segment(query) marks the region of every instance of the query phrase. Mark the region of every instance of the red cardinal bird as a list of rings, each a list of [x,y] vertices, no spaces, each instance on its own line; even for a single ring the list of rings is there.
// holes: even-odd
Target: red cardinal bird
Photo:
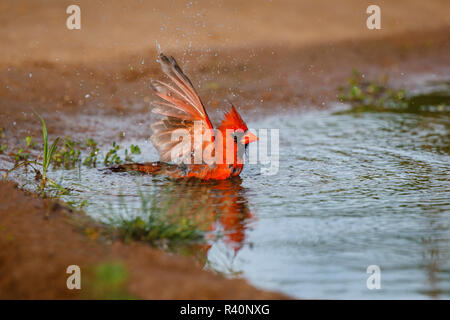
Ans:
[[[202,102],[190,80],[183,72],[173,57],[168,57],[160,53],[159,59],[163,72],[172,80],[173,84],[169,84],[161,81],[152,81],[152,87],[155,92],[162,100],[152,104],[156,107],[151,111],[165,117],[151,125],[153,134],[150,139],[160,154],[160,162],[125,164],[110,169],[114,171],[137,171],[152,174],[164,175],[174,178],[197,178],[205,180],[220,180],[239,175],[243,168],[243,162],[244,148],[250,143],[259,139],[249,131],[246,124],[233,106],[225,115],[223,121],[215,132]],[[180,139],[180,133],[189,135],[188,139]]]

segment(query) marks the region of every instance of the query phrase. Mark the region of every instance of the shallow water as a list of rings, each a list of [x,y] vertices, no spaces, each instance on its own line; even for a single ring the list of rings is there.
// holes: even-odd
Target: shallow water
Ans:
[[[198,254],[206,267],[233,276],[242,276],[258,287],[281,291],[296,297],[309,298],[361,298],[365,299],[392,298],[450,298],[450,219],[449,140],[450,118],[448,112],[420,113],[377,113],[337,114],[333,111],[314,112],[269,116],[247,124],[252,128],[278,128],[280,133],[280,157],[279,172],[271,177],[260,173],[260,165],[247,165],[239,178],[228,181],[181,185],[169,195],[176,200],[196,204],[201,195],[205,195],[211,204],[211,211],[221,214],[214,227],[226,235]],[[129,213],[141,206],[138,190],[162,195],[168,183],[165,179],[125,173],[109,174],[99,170],[82,167],[80,169],[54,171],[51,176],[64,185],[75,187],[69,196],[63,196],[63,200],[78,202],[88,200],[84,210],[95,218],[104,219],[105,215],[125,214],[120,203],[126,203]],[[137,162],[157,160],[157,154],[151,144],[136,140],[125,140],[121,145],[140,144],[143,154],[134,158]],[[365,271],[372,264],[381,268],[381,289],[368,290],[365,282],[370,275]]]
[[[294,117],[274,117],[265,123],[281,127],[280,172],[275,177],[254,176],[251,169],[243,174],[243,185],[250,203],[257,208],[258,221],[252,231],[248,233],[247,240],[255,245],[251,248],[246,246],[237,254],[233,267],[241,270],[248,279],[267,288],[278,289],[298,297],[314,298],[418,298],[435,296],[450,297],[450,211],[449,154],[441,152],[443,145],[448,145],[449,120],[447,116],[430,118],[411,114],[389,114],[335,115],[328,113],[312,113]],[[370,265],[377,265],[381,268],[382,290],[368,290],[366,286],[366,268]],[[214,259],[215,255],[212,249],[209,258]]]

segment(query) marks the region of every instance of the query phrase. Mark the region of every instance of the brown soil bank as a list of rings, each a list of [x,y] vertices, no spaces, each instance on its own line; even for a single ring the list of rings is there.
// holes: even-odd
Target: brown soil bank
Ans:
[[[78,213],[73,213],[53,202],[41,200],[17,190],[13,184],[1,182],[0,190],[0,299],[55,299],[90,298],[96,292],[86,284],[83,271],[90,270],[103,263],[122,263],[129,276],[122,290],[132,297],[147,299],[285,299],[284,295],[262,291],[254,288],[242,280],[229,280],[202,270],[192,259],[186,257],[172,256],[143,244],[132,243],[128,245],[120,242],[109,242],[95,235],[93,229],[75,227],[74,221],[83,217]],[[82,271],[82,290],[67,290],[66,281],[69,275],[65,271],[69,265],[79,265]]]

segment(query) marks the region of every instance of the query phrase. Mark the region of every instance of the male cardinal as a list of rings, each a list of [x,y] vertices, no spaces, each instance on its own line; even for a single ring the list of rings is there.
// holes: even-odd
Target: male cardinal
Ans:
[[[151,141],[160,154],[160,162],[124,164],[109,169],[115,171],[137,171],[157,175],[164,175],[175,179],[184,178],[198,178],[204,180],[223,180],[240,174],[243,168],[243,149],[250,143],[258,140],[257,136],[249,131],[246,124],[233,105],[229,111],[225,113],[224,118],[215,132],[202,102],[190,80],[183,72],[173,57],[160,54],[159,59],[163,72],[168,76],[173,83],[169,84],[161,81],[152,81],[152,87],[155,92],[162,100],[152,104],[156,107],[151,111],[164,117],[151,125],[153,132]],[[180,132],[189,134],[188,139],[180,139]]]

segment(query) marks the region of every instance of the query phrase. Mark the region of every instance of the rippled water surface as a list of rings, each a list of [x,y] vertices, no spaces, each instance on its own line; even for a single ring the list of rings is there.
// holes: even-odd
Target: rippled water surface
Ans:
[[[205,266],[232,276],[242,276],[258,287],[281,291],[296,297],[311,298],[450,298],[450,224],[449,139],[450,119],[447,112],[431,114],[385,113],[338,114],[330,111],[269,116],[247,124],[253,128],[278,128],[280,135],[280,152],[279,173],[271,176],[261,174],[259,165],[246,165],[240,178],[229,181],[205,183],[190,186],[188,193],[184,185],[172,191],[171,197],[194,203],[204,194],[221,215],[214,227],[226,235],[202,253]],[[127,174],[107,174],[101,171],[82,167],[80,171],[57,171],[53,176],[64,175],[62,182],[77,185],[71,195],[63,197],[67,201],[88,201],[84,211],[99,219],[105,214],[120,214],[120,201],[125,202],[129,209],[140,207],[138,189],[162,194],[167,181],[160,178]],[[370,290],[366,287],[367,269],[371,264],[381,267],[381,290]],[[157,160],[157,154],[149,142],[143,145],[137,141],[127,141],[141,144],[142,154],[135,160]]]

